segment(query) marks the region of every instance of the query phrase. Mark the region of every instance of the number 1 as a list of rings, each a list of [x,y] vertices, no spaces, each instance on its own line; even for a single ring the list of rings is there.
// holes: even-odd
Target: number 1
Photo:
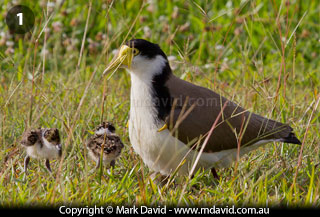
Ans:
[[[23,25],[23,13],[18,13],[17,15],[19,18],[19,25]]]

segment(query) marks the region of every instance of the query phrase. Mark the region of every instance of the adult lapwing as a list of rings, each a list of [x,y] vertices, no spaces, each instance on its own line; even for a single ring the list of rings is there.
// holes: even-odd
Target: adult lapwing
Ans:
[[[51,173],[52,171],[50,165],[50,160],[61,157],[62,153],[62,147],[59,133],[58,129],[54,128],[41,128],[34,130],[28,130],[24,132],[22,136],[21,143],[26,150],[27,155],[24,160],[24,170],[26,174],[29,165],[30,157],[38,159],[45,159],[45,163],[47,170]]]
[[[176,170],[180,174],[188,174],[194,165],[195,171],[200,168],[211,169],[215,177],[216,175],[214,168],[228,167],[237,157],[257,148],[262,145],[273,141],[287,143],[300,144],[291,127],[287,125],[261,116],[251,112],[228,100],[219,94],[205,88],[180,79],[173,74],[166,55],[158,45],[142,39],[135,39],[129,41],[121,47],[117,56],[106,69],[103,74],[116,70],[120,67],[125,67],[131,74],[131,85],[129,131],[130,140],[134,149],[141,157],[146,165],[153,170],[167,176]],[[209,133],[213,126],[213,131]],[[207,141],[204,142],[208,135]]]

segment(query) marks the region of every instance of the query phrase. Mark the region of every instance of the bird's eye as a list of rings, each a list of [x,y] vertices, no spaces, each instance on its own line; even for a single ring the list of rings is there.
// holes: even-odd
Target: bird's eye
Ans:
[[[134,56],[138,55],[140,51],[136,48],[133,48],[133,52]]]
[[[114,132],[115,131],[115,127],[113,125],[109,125],[108,128],[108,129],[110,132]]]

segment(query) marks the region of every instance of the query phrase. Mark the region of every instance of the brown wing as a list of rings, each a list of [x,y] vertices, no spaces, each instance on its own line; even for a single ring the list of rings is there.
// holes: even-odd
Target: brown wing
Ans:
[[[89,141],[88,140],[87,147],[90,149],[96,154],[100,154],[101,150],[102,144],[104,144],[104,151],[107,155],[108,154],[113,151],[114,151],[119,145],[122,149],[123,145],[119,137],[115,135],[106,135],[108,136],[104,135],[106,134],[100,135],[95,134]]]
[[[21,143],[24,146],[32,146],[38,141],[40,137],[39,138],[39,134],[38,130],[28,130],[24,132],[22,136]]]
[[[225,109],[204,150],[206,152],[217,152],[223,150],[236,148],[241,134],[241,145],[250,145],[261,140],[275,140],[279,139],[285,142],[298,143],[299,141],[292,132],[292,128],[285,124],[268,119],[256,114],[247,111],[241,107],[225,98],[218,94],[210,90],[182,80],[172,75],[166,84],[169,90],[171,95],[176,101],[176,105],[171,113],[166,120],[168,126],[172,130],[174,126],[178,126],[176,133],[172,133],[180,140],[186,144],[197,139],[201,136],[206,136],[219,114],[225,102],[227,102]],[[181,123],[176,125],[180,119]],[[182,119],[184,113],[186,117]],[[243,132],[240,134],[241,128]]]
[[[98,135],[95,135],[93,136],[88,140],[87,144],[87,148],[91,150],[95,155],[99,156],[100,155],[101,147],[102,142],[103,144],[104,138]]]

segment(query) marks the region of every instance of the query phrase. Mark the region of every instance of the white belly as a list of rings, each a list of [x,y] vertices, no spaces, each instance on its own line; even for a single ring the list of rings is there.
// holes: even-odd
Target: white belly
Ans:
[[[36,145],[26,147],[26,151],[28,155],[29,156],[33,158],[42,159],[51,159],[56,158],[59,156],[59,152],[57,148],[53,146],[49,145],[47,145],[43,144],[41,148],[41,144],[39,142],[35,144]]]
[[[184,158],[188,151],[188,147],[175,138],[170,135],[168,129],[161,132],[157,132],[156,126],[148,125],[143,127],[136,121],[130,119],[129,126],[129,135],[131,143],[134,149],[140,156],[143,160],[146,165],[152,170],[160,173],[164,175],[167,175],[173,172],[177,168]],[[190,159],[191,155],[189,154],[187,157],[187,162],[183,164],[179,170],[179,174],[186,174],[188,171],[188,167],[190,163]],[[145,129],[143,131],[140,129]],[[145,130],[147,127],[147,131]]]

